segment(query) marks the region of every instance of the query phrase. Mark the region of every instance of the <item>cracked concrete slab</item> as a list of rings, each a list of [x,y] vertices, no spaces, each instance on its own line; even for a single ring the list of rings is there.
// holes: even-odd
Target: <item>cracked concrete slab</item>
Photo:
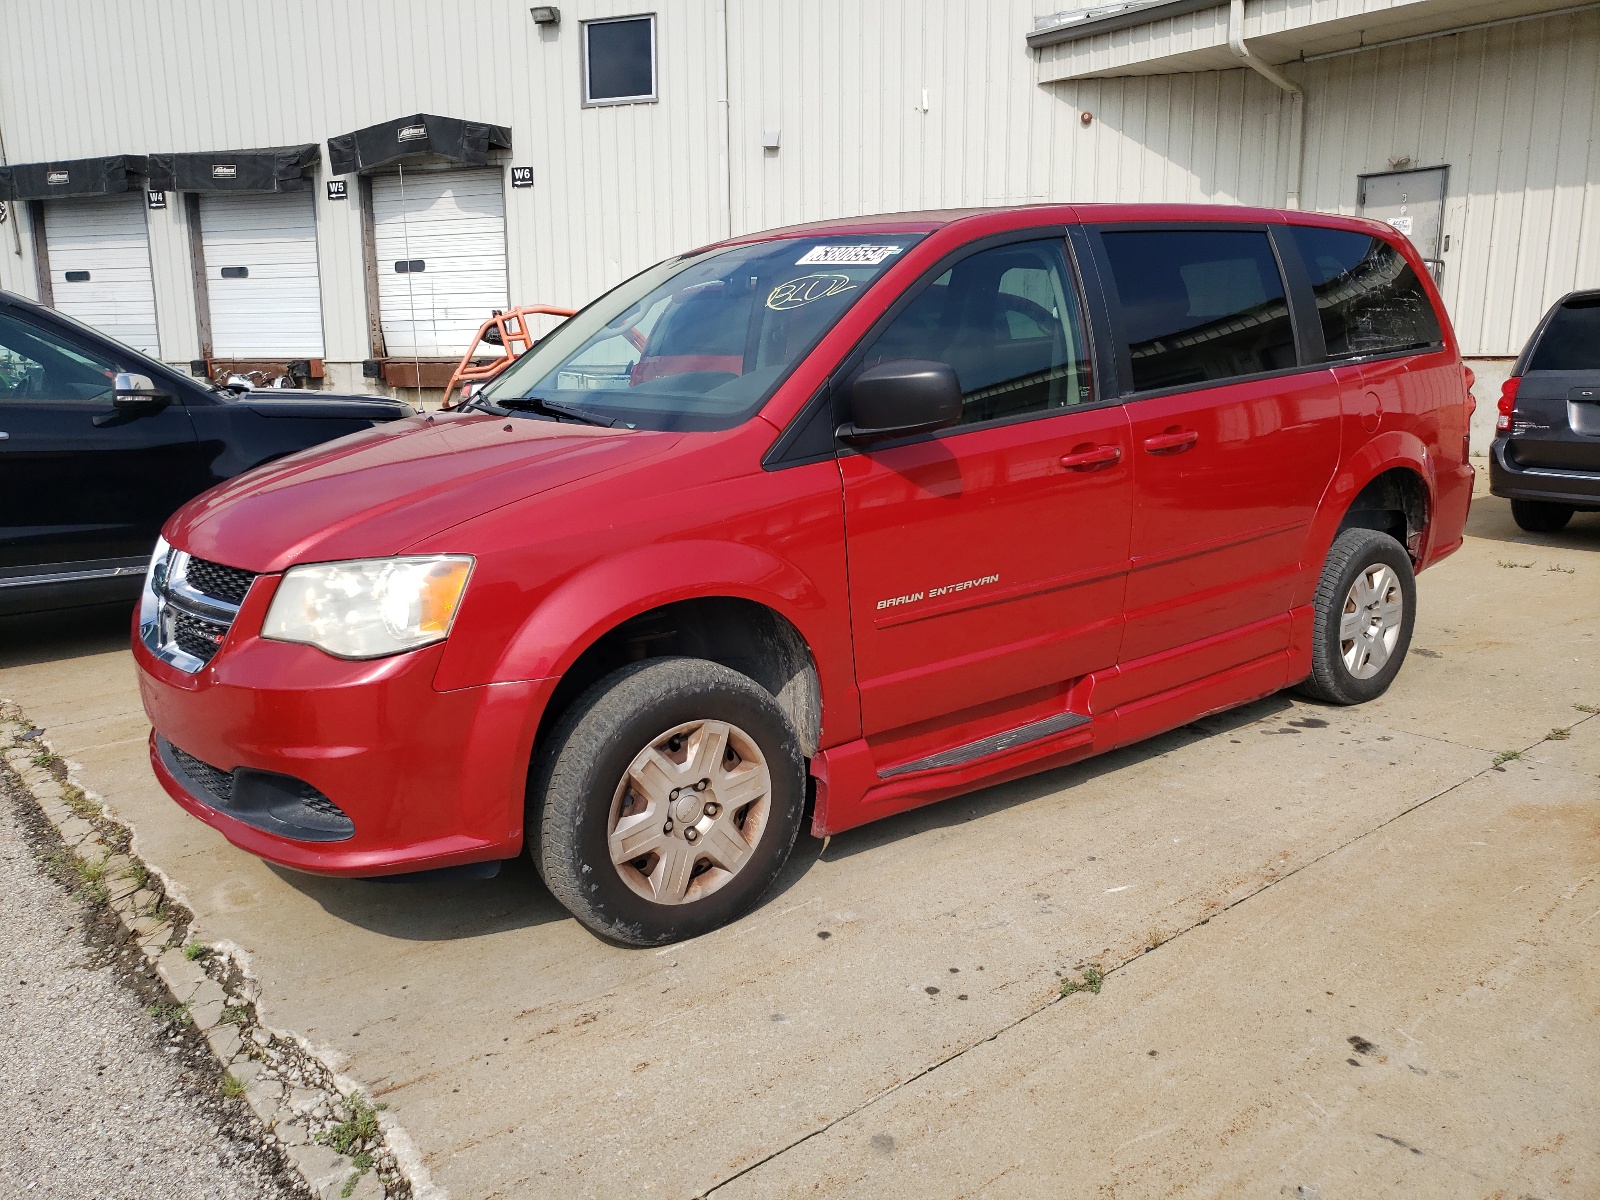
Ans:
[[[1273,1175],[1285,1155],[1336,1182],[1342,1133],[1284,1113],[1221,1125],[1234,1086],[1285,1103],[1256,1079],[1270,1065],[1329,1111],[1319,1059],[1326,1038],[1359,1035],[1396,1060],[1398,1034],[1373,1032],[1377,1018],[1405,1023],[1410,991],[1444,994],[1543,900],[1527,891],[1503,899],[1514,927],[1461,919],[1475,901],[1449,899],[1487,838],[1408,835],[1477,795],[1542,800],[1560,778],[1578,806],[1590,733],[1533,748],[1550,729],[1582,719],[1573,703],[1600,704],[1593,595],[1600,568],[1600,520],[1579,521],[1556,539],[1520,535],[1498,501],[1479,500],[1467,548],[1421,579],[1417,651],[1388,697],[1357,710],[1330,709],[1279,696],[1104,758],[935,806],[800,849],[771,898],[737,926],[657,952],[599,944],[553,903],[525,862],[486,882],[381,884],[313,879],[266,867],[181,813],[150,779],[142,742],[119,737],[138,716],[120,630],[39,632],[23,662],[0,657],[0,693],[17,700],[136,832],[139,851],[181,884],[209,938],[239,944],[261,985],[261,1011],[314,1043],[374,1094],[415,1140],[435,1183],[456,1196],[696,1194],[802,1190],[825,1180],[888,1191],[886,1168],[927,1160],[937,1194],[1022,1194],[1004,1180],[1056,1180],[1058,1194],[1090,1193],[1102,1184],[1140,1195],[1118,1163],[1143,1156],[1189,1162],[1221,1191],[1314,1182],[1318,1175]],[[1528,1087],[1511,1095],[1538,1118],[1518,1125],[1488,1098],[1449,1102],[1503,1140],[1562,1123],[1596,1100],[1552,1054],[1528,1059]],[[1308,979],[1361,982],[1364,1029],[1324,1030],[1299,1020]],[[1495,1061],[1479,1027],[1431,1012],[1442,1062]],[[1082,1112],[1013,1085],[1027,1069],[1043,1072],[1065,1037],[1078,1042],[1054,1089],[1085,1097]],[[1536,947],[1526,953],[1579,1011],[1595,976]],[[1170,1044],[1132,1063],[1112,1036],[1062,1021],[1120,1019],[1121,1037],[1162,1029]],[[1392,1120],[1361,1157],[1453,1145]],[[1116,969],[1101,995],[1055,1002],[1061,976],[1093,963]],[[1171,1103],[1202,1139],[1175,1159],[1173,1133],[1139,1115]],[[1572,824],[1527,821],[1531,871]],[[1192,1045],[1180,1076],[1150,1074],[1188,1025]],[[1543,1155],[1577,1180],[1587,1164],[1571,1136]],[[1367,1081],[1382,1072],[1348,1044],[1335,1065]],[[1495,565],[1537,555],[1572,566],[1574,574]],[[1571,1014],[1549,1027],[1557,1047],[1583,1027]],[[1530,749],[1527,759],[1494,772],[1493,754]],[[1408,913],[1406,881],[1432,908]],[[939,1107],[953,1087],[972,1100]],[[907,1124],[873,1122],[903,1110]]]

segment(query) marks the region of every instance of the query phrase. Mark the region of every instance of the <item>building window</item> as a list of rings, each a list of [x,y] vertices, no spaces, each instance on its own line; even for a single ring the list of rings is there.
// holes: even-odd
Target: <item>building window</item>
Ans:
[[[657,100],[655,38],[655,18],[654,14],[585,22],[583,28],[584,104],[591,105],[649,102]]]

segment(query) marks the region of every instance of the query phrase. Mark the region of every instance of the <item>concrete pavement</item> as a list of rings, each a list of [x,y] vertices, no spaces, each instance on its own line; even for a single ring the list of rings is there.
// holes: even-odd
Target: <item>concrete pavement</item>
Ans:
[[[1502,501],[1479,498],[1465,550],[1422,577],[1414,654],[1393,690],[1375,705],[1339,711],[1278,696],[1098,760],[949,802],[800,849],[772,897],[737,926],[660,952],[601,945],[562,912],[522,864],[487,882],[381,884],[299,878],[244,855],[173,806],[150,777],[123,629],[21,623],[0,630],[0,694],[16,701],[136,832],[135,848],[181,888],[207,941],[232,940],[248,952],[265,1018],[327,1047],[415,1138],[435,1183],[457,1197],[548,1195],[1224,1195],[1585,1196],[1600,1193],[1600,918],[1600,724],[1572,706],[1600,706],[1600,517],[1580,517],[1559,536],[1521,535]],[[1093,964],[1108,972],[1102,992],[1057,999],[1061,980]],[[1495,768],[1497,753],[1530,751]]]

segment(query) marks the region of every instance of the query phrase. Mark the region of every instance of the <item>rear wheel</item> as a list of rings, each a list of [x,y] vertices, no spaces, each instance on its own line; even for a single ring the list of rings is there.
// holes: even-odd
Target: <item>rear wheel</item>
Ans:
[[[1512,516],[1519,527],[1528,532],[1557,532],[1567,525],[1576,510],[1572,506],[1543,501],[1511,499]]]
[[[1404,548],[1389,535],[1368,529],[1348,529],[1339,535],[1329,552],[1314,600],[1313,667],[1311,676],[1298,687],[1303,694],[1330,703],[1348,705],[1371,701],[1387,690],[1400,669],[1411,640],[1415,609],[1415,583],[1411,562]]]
[[[772,696],[748,677],[704,659],[656,659],[614,672],[581,696],[557,725],[540,759],[533,795],[543,806],[532,819],[534,860],[552,893],[587,927],[606,938],[632,945],[656,945],[708,932],[744,913],[770,886],[792,850],[803,815],[806,776],[797,736]]]

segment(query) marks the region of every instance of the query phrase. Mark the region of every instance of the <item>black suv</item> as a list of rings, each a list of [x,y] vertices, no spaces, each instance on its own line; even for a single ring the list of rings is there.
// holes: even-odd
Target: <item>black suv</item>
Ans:
[[[1557,302],[1542,319],[1515,364],[1498,403],[1497,434],[1490,455],[1491,494],[1510,499],[1514,518],[1521,528],[1535,532],[1554,532],[1564,527],[1576,511],[1600,511],[1600,290],[1575,291]]]
[[[403,401],[302,391],[220,389],[191,379],[65,316],[8,292],[0,291],[0,616],[137,598],[151,550],[167,517],[191,497],[254,466],[340,436],[414,414]]]

